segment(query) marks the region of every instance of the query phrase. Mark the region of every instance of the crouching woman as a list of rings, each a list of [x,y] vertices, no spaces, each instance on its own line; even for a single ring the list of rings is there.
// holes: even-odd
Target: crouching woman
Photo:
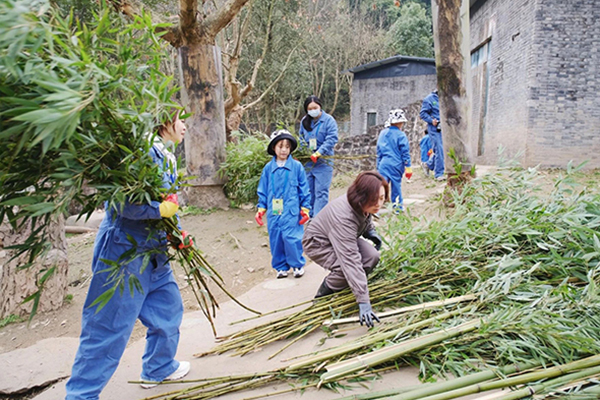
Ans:
[[[389,186],[385,179],[375,171],[360,173],[346,193],[328,204],[308,225],[303,236],[302,242],[306,255],[324,268],[330,271],[318,290],[315,298],[326,296],[342,290],[349,286],[357,300],[361,325],[373,326],[375,320],[380,321],[371,309],[367,277],[379,261],[379,250],[381,246],[381,238],[377,235],[372,220],[372,215],[378,212],[385,201],[389,199]],[[375,246],[362,238],[369,239]]]

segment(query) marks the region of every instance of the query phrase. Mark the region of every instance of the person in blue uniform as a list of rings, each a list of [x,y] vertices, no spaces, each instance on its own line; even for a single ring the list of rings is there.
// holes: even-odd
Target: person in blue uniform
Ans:
[[[126,204],[115,209],[108,208],[95,239],[92,267],[93,275],[83,310],[81,336],[70,379],[66,385],[66,400],[96,400],[116,369],[138,317],[147,328],[146,347],[143,357],[141,379],[150,382],[141,385],[145,388],[156,386],[157,381],[180,379],[190,371],[189,362],[175,360],[183,311],[181,295],[169,264],[166,235],[162,232],[151,232],[148,220],[174,217],[179,207],[176,194],[172,194],[162,201],[153,201],[149,204]],[[170,142],[175,143],[182,141],[187,127],[176,117],[174,121],[162,125],[150,151],[150,156],[163,170],[163,187],[170,188],[175,180],[177,171],[175,155],[166,148]],[[110,300],[100,310],[94,302],[113,285],[110,280],[110,261],[122,263],[125,273],[135,276],[141,285],[142,290],[135,290],[132,296],[127,288],[121,294],[117,289]],[[135,247],[127,237],[137,240],[136,257],[132,260],[121,260],[121,256]],[[150,255],[149,263],[144,267],[144,257]]]
[[[312,151],[311,160],[305,164],[305,168],[311,195],[311,207],[314,217],[321,211],[329,201],[329,191],[332,179],[333,171],[333,164],[332,160],[324,160],[322,156],[334,156],[334,147],[338,141],[338,127],[334,118],[322,110],[322,104],[320,99],[315,96],[309,96],[304,103],[304,109],[307,114],[302,120],[300,126],[300,135],[301,145],[308,148]]]
[[[441,127],[440,124],[440,116],[438,92],[436,89],[423,100],[420,115],[421,119],[428,123],[428,131],[433,149],[433,155],[428,164],[430,170],[434,171],[434,177],[438,180],[444,180],[444,173],[445,169],[444,164],[444,154]]]
[[[259,197],[258,208],[255,218],[259,225],[263,225],[262,219],[266,212],[270,247],[272,258],[272,266],[277,272],[277,278],[286,278],[291,268],[295,278],[303,277],[305,260],[301,243],[304,230],[302,225],[308,221],[310,212],[310,195],[308,183],[304,169],[301,163],[291,157],[291,153],[297,148],[297,140],[286,130],[278,130],[273,133],[266,152],[274,157],[264,168],[261,175],[257,192]]]
[[[377,170],[386,180],[391,186],[391,200],[395,210],[399,211],[403,210],[403,200],[401,190],[401,183],[403,174],[408,179],[412,178],[412,173],[409,143],[406,134],[401,130],[405,122],[407,122],[404,111],[400,109],[391,110],[388,119],[390,126],[380,132],[377,143]]]

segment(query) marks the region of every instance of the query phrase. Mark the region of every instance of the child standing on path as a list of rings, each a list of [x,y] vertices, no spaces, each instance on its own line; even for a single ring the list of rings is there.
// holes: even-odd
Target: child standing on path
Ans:
[[[391,200],[396,211],[403,211],[403,200],[401,190],[402,175],[405,175],[408,180],[412,177],[412,173],[409,144],[406,134],[401,130],[404,124],[407,120],[402,109],[397,109],[390,111],[389,117],[390,127],[381,131],[377,143],[377,170],[386,180],[391,186]]]
[[[263,225],[262,219],[266,212],[268,218],[267,222],[272,260],[272,266],[277,272],[277,278],[286,278],[291,267],[295,278],[303,277],[305,260],[303,256],[302,240],[303,232],[302,225],[308,221],[310,209],[310,193],[305,171],[301,163],[292,158],[291,154],[297,147],[297,140],[286,130],[278,130],[273,133],[267,151],[273,158],[264,168],[258,185],[258,209],[255,218],[259,226]]]

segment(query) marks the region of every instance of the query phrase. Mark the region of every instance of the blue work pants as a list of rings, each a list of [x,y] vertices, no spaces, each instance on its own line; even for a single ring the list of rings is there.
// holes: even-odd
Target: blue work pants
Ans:
[[[329,200],[329,191],[332,180],[333,171],[333,167],[323,160],[318,160],[316,165],[310,161],[306,164],[305,169],[311,195],[311,205],[312,213],[311,217],[315,217],[319,212],[322,209],[326,206]]]

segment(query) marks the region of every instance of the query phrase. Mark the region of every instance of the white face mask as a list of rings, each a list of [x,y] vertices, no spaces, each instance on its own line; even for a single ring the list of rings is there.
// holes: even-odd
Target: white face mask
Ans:
[[[307,114],[313,118],[315,118],[319,116],[321,112],[321,110],[319,109],[311,109],[313,110],[308,110]]]

